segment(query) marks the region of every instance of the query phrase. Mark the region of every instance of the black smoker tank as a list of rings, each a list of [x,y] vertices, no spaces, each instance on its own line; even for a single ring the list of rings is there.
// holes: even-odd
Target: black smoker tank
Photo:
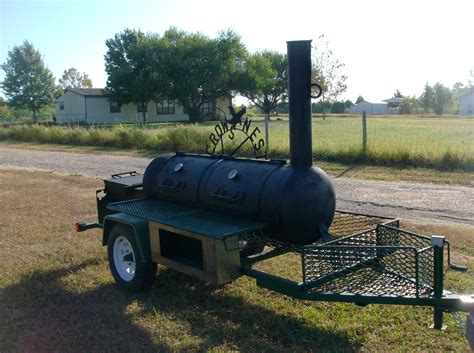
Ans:
[[[267,236],[279,240],[295,244],[309,244],[326,237],[328,229],[332,222],[335,210],[335,194],[333,186],[328,177],[321,169],[312,166],[311,79],[311,41],[293,41],[287,43],[288,53],[290,156],[290,162],[235,158],[215,155],[197,155],[178,153],[172,156],[160,156],[153,160],[146,169],[143,180],[143,186],[146,197],[213,210],[241,217],[263,220],[271,224]]]

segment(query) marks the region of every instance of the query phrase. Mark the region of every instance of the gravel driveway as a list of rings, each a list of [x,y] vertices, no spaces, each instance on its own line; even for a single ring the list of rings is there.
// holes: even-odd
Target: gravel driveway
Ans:
[[[404,182],[392,182],[361,180],[340,177],[333,180],[336,190],[338,209],[371,214],[399,217],[406,220],[426,222],[447,223],[474,226],[474,188],[470,187]],[[134,170],[142,173],[150,160],[146,158],[132,157],[101,154],[88,154],[65,152],[31,150],[0,147],[0,168],[19,168],[51,171],[64,174],[78,174],[95,177],[104,178],[116,173]]]

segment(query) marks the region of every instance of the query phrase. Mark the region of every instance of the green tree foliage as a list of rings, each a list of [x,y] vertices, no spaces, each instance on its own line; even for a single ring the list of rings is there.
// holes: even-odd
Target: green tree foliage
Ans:
[[[235,89],[235,79],[237,72],[242,71],[242,62],[247,53],[239,35],[230,30],[222,32],[217,38],[213,39],[198,33],[188,33],[171,27],[161,38],[153,38],[154,58],[153,71],[157,73],[158,84],[160,94],[169,99],[175,99],[179,101],[192,120],[201,120],[203,105],[213,102],[218,98],[226,95]]]
[[[453,104],[454,100],[453,94],[449,88],[445,86],[438,82],[432,88],[427,82],[425,85],[424,91],[420,98],[420,102],[422,107],[425,112],[433,111],[436,115],[441,115],[447,111]]]
[[[312,53],[312,82],[317,83],[323,88],[322,101],[325,102],[334,103],[338,98],[342,94],[348,89],[346,83],[347,77],[344,73],[345,64],[344,64],[334,57],[333,52],[330,50],[328,41],[327,41],[322,34],[315,42]],[[323,110],[323,120],[325,116],[325,112]]]
[[[22,45],[14,47],[8,54],[7,61],[1,66],[5,73],[5,78],[1,86],[8,100],[9,106],[15,108],[26,108],[32,112],[34,122],[37,122],[37,113],[40,108],[45,107],[52,104],[58,94],[58,89],[55,84],[53,75],[45,65],[39,51],[35,49],[31,43],[25,40]]]
[[[331,110],[332,104],[333,103],[327,102],[320,101],[316,102],[313,102],[312,105],[312,112],[318,114],[325,114]]]
[[[413,114],[418,113],[420,107],[420,103],[418,99],[414,96],[405,96],[407,97],[403,97],[403,98],[399,105],[402,114]]]
[[[3,122],[7,120],[11,116],[11,112],[10,109],[5,101],[1,96],[0,99],[0,122]]]
[[[59,81],[59,85],[64,89],[71,88],[92,88],[93,86],[92,81],[86,73],[81,74],[76,68],[72,67],[67,70],[64,70],[62,77]]]
[[[345,113],[346,107],[344,102],[339,102],[337,101],[333,103],[330,110],[332,114],[341,114]]]
[[[139,31],[127,29],[106,42],[108,49],[105,59],[108,77],[106,93],[120,104],[135,103],[142,107],[143,121],[147,122],[145,108],[147,102],[161,98],[178,100],[192,120],[200,120],[203,104],[212,103],[216,99],[230,93],[233,87],[235,74],[241,67],[246,51],[238,35],[231,30],[220,33],[219,38],[212,39],[199,33],[188,33],[171,27],[162,37],[156,34],[144,34]]]
[[[425,113],[428,113],[432,108],[434,104],[434,92],[432,87],[427,83],[426,82],[424,89],[424,90],[420,98],[420,103]]]
[[[363,97],[360,95],[359,95],[356,100],[356,103],[354,104],[358,104],[365,101]]]
[[[453,100],[453,105],[455,108],[455,113],[459,113],[460,103],[460,98],[465,95],[471,93],[469,92],[474,91],[474,87],[471,82],[469,80],[465,86],[462,82],[456,82],[453,86],[452,90]]]
[[[438,115],[442,115],[449,108],[453,102],[453,96],[451,90],[447,87],[438,82],[433,87],[434,95],[433,104],[433,108],[434,112]]]
[[[453,96],[453,98],[457,104],[459,99],[459,98],[474,91],[474,86],[472,82],[468,80],[466,85],[460,82],[456,82],[453,86],[452,90]]]
[[[395,94],[394,92],[393,97],[398,98],[402,98],[405,96],[399,91],[401,90],[396,89]]]
[[[270,51],[264,51],[255,53],[249,56],[245,62],[244,69],[238,77],[238,90],[239,94],[247,98],[256,106],[260,108],[263,112],[267,116],[276,109],[278,105],[285,103],[287,96],[288,79],[287,70],[287,59],[286,55]]]
[[[153,70],[153,63],[152,59],[154,54],[149,41],[145,41],[145,36],[142,32],[130,29],[126,29],[114,37],[106,41],[107,51],[105,58],[105,69],[108,76],[105,92],[112,99],[120,104],[134,103],[141,107],[143,123],[146,123],[146,106],[148,102],[156,98],[158,93],[156,74]]]

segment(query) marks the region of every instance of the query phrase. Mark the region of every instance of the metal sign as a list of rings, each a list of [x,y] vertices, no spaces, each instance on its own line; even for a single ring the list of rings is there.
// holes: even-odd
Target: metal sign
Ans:
[[[255,158],[267,158],[265,151],[264,153],[265,140],[259,136],[261,132],[259,128],[251,126],[252,120],[247,117],[246,116],[244,122],[240,116],[236,119],[233,111],[231,110],[233,116],[233,120],[228,120],[224,117],[219,123],[215,125],[213,131],[209,136],[208,143],[206,146],[206,152],[209,154],[219,154],[232,156],[244,146],[250,144]],[[239,141],[240,138],[240,143],[235,147],[230,147],[226,152],[226,145],[228,142]]]

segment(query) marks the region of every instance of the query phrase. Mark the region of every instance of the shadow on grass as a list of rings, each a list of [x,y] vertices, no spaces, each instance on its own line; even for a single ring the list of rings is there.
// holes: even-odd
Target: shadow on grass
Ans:
[[[5,288],[0,295],[0,343],[0,351],[19,352],[100,352],[104,351],[119,352],[163,352],[181,350],[204,351],[216,346],[245,351],[358,351],[360,342],[350,341],[344,332],[336,332],[313,327],[309,322],[248,302],[249,296],[260,295],[251,288],[236,295],[222,287],[218,288],[196,281],[184,275],[165,269],[159,272],[156,285],[149,293],[135,294],[122,291],[112,284],[100,285],[91,290],[70,292],[66,287],[74,285],[75,274],[94,264],[94,259],[83,264],[50,271],[36,271],[16,284]]]

